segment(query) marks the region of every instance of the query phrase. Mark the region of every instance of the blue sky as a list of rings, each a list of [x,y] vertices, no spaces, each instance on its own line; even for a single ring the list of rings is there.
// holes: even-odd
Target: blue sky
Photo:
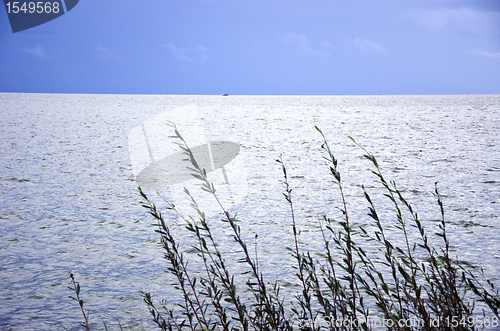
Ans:
[[[500,0],[201,0],[81,0],[73,10],[50,22],[22,32],[12,33],[5,8],[0,8],[0,92],[105,93],[148,94],[244,94],[248,95],[427,94],[500,94]]]

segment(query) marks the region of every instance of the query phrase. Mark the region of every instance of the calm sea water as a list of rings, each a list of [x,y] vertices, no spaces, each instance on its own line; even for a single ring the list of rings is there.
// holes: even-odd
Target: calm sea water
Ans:
[[[227,165],[228,174],[235,185],[229,193],[228,208],[239,215],[241,227],[251,243],[258,233],[259,262],[269,280],[280,279],[285,288],[293,282],[292,262],[284,248],[291,244],[290,213],[283,197],[282,171],[275,161],[281,153],[290,174],[303,246],[313,250],[321,246],[316,215],[325,213],[338,218],[339,195],[330,181],[326,164],[322,159],[321,137],[313,126],[322,128],[338,161],[347,194],[349,212],[356,225],[368,225],[367,207],[359,184],[365,185],[380,208],[389,207],[361,151],[347,136],[352,136],[375,155],[387,177],[396,181],[428,227],[434,230],[439,211],[433,191],[436,181],[443,197],[453,253],[484,268],[487,275],[500,286],[500,130],[500,95],[426,96],[227,96],[64,95],[56,94],[0,94],[0,207],[0,328],[16,330],[41,330],[76,327],[81,319],[77,304],[71,298],[69,271],[81,282],[83,299],[89,302],[94,325],[102,327],[98,314],[113,326],[118,318],[122,325],[142,322],[146,328],[153,327],[139,291],[149,291],[157,299],[172,300],[171,280],[151,221],[141,206],[135,176],[141,169],[141,141],[132,133],[152,132],[157,136],[164,128],[151,129],[159,119],[187,120],[179,126],[200,142],[223,140],[238,143],[241,149],[234,162]],[[240,269],[229,230],[220,225],[221,248],[229,252],[228,261]],[[381,213],[390,230],[396,219],[390,209]],[[171,188],[160,190],[168,199],[181,199]],[[196,123],[190,123],[185,109],[196,110]],[[177,232],[183,228],[177,218],[168,216]],[[149,149],[162,150],[153,137],[149,137]],[[218,213],[211,210],[210,220],[217,223]],[[209,199],[200,194],[200,201],[213,205]],[[180,243],[187,244],[190,237],[184,236]],[[145,189],[153,197],[156,189]]]

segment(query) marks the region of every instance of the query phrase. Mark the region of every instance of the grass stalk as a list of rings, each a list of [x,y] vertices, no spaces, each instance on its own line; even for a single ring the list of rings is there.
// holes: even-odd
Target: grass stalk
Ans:
[[[198,264],[202,271],[189,269],[185,248],[176,241],[176,236],[153,201],[139,188],[145,207],[156,222],[155,231],[160,234],[162,248],[170,271],[177,283],[180,296],[177,305],[156,305],[149,293],[141,293],[156,326],[162,330],[284,331],[301,330],[313,331],[330,330],[373,330],[372,318],[383,318],[387,330],[415,331],[428,330],[479,330],[475,323],[477,316],[475,301],[483,301],[494,315],[489,321],[499,324],[500,296],[492,281],[486,279],[483,271],[472,265],[450,257],[450,244],[444,205],[436,183],[434,192],[436,196],[440,214],[438,238],[441,244],[437,247],[431,243],[424,223],[394,181],[387,180],[374,155],[349,137],[364,152],[364,156],[373,166],[373,173],[392,209],[396,232],[388,230],[394,224],[393,219],[383,220],[375,202],[363,184],[362,189],[372,230],[368,232],[363,226],[354,228],[337,161],[323,132],[315,126],[322,138],[321,144],[335,188],[340,194],[341,220],[335,220],[323,214],[318,219],[323,246],[320,251],[314,251],[298,239],[301,233],[292,197],[292,187],[282,154],[277,160],[283,172],[284,196],[290,210],[293,241],[290,251],[296,267],[296,286],[301,289],[297,294],[283,293],[278,280],[268,281],[264,278],[260,266],[256,234],[252,248],[243,238],[239,220],[224,207],[205,169],[201,168],[186,141],[172,123],[177,143],[189,161],[193,177],[201,181],[201,189],[210,195],[222,212],[222,224],[229,226],[240,257],[238,261],[246,266],[246,290],[236,285],[241,275],[233,272],[226,261],[212,229],[217,221],[208,220],[191,193],[184,189],[197,216],[184,217],[173,204],[164,199],[168,211],[185,221],[184,229],[194,235],[191,247],[195,249],[202,263]],[[86,322],[81,324],[89,331],[88,316],[84,309],[78,285],[71,274],[75,296]],[[489,318],[483,310],[483,319]],[[373,244],[378,251],[373,254]]]

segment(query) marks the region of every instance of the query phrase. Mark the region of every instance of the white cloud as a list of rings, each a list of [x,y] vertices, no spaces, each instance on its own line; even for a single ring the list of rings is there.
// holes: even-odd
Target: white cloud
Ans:
[[[176,59],[179,61],[184,62],[189,62],[193,60],[185,54],[185,49],[181,49],[172,44],[165,44],[165,46],[170,52],[174,57]]]
[[[496,31],[498,27],[498,21],[500,18],[500,12],[495,11],[477,10],[479,9],[465,8],[448,8],[430,9],[422,11],[415,11],[412,15],[418,24],[432,31],[452,29],[460,28],[478,34],[484,34],[492,31]]]
[[[473,55],[486,58],[495,59],[500,59],[500,52],[494,53],[481,50],[467,50],[466,52]]]
[[[188,62],[199,61],[203,62],[207,61],[208,57],[207,53],[209,49],[201,45],[200,45],[193,50],[184,48],[179,48],[172,44],[165,44],[164,46],[172,55],[175,59],[181,62]]]
[[[297,45],[306,45],[308,42],[308,40],[306,36],[302,34],[298,35],[291,33],[287,33],[286,37],[281,40],[285,43]]]
[[[430,30],[435,30],[444,29],[448,27],[451,14],[449,10],[430,10],[425,12],[417,14],[416,19],[419,24],[425,27]]]
[[[114,56],[112,52],[106,47],[102,45],[96,45],[94,48],[95,51],[95,55],[97,59],[107,61],[111,60]]]
[[[199,51],[203,52],[207,52],[208,50],[209,49],[201,45],[199,45],[198,48]]]
[[[385,49],[380,45],[373,42],[369,40],[356,38],[353,42],[355,47],[359,49],[364,52],[370,52],[385,53]]]
[[[25,48],[23,49],[24,51],[41,59],[47,59],[49,56],[45,51],[42,45],[40,45],[40,44],[33,48]]]
[[[310,46],[308,38],[302,34],[297,35],[292,33],[287,33],[285,37],[280,40],[284,43],[291,45],[294,47],[307,54],[316,57],[331,57],[330,53],[327,51],[319,49],[315,49]]]
[[[333,47],[333,45],[328,41],[324,40],[323,42],[322,40],[322,44],[324,47],[332,49]]]

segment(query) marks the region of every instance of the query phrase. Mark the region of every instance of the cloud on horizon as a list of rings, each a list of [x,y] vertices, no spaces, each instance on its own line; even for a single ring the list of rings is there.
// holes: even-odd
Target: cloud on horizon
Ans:
[[[385,51],[384,47],[369,40],[363,39],[355,38],[353,42],[354,46],[360,50],[368,53],[370,52],[385,53]]]
[[[463,7],[461,8],[446,8],[432,9],[417,11],[412,15],[418,24],[429,30],[433,31],[453,29],[464,29],[473,33],[482,35],[497,30],[495,27],[499,27],[500,17],[500,11],[490,10],[483,10],[472,8]]]
[[[113,59],[114,58],[114,54],[108,48],[104,46],[99,44],[94,47],[95,53],[95,57],[99,60],[104,61],[108,61]]]
[[[293,33],[287,33],[285,37],[280,39],[280,41],[286,44],[290,45],[294,47],[300,51],[305,53],[311,56],[318,57],[331,57],[331,55],[328,51],[319,49],[315,49],[310,46],[308,38],[303,34],[298,35]],[[325,45],[325,42],[322,43]]]
[[[32,48],[26,48],[28,47],[23,48],[23,51],[36,57],[41,59],[45,59],[49,58],[49,56],[47,52],[44,49],[42,45],[38,44],[38,45]]]
[[[192,53],[191,49],[181,48],[178,47],[173,44],[165,44],[164,46],[178,62],[193,62],[197,60],[204,62],[208,60],[208,56],[206,53],[208,52],[208,48],[204,47],[205,46],[200,45],[193,50],[200,54],[188,56],[187,53]]]
[[[500,59],[500,52],[494,53],[481,50],[475,50],[471,49],[473,50],[467,50],[466,52],[472,55],[473,55],[485,58],[496,59]]]
[[[181,62],[189,62],[193,60],[185,54],[185,49],[183,49],[179,48],[172,44],[164,44],[165,48],[167,48],[176,60],[180,61]]]

